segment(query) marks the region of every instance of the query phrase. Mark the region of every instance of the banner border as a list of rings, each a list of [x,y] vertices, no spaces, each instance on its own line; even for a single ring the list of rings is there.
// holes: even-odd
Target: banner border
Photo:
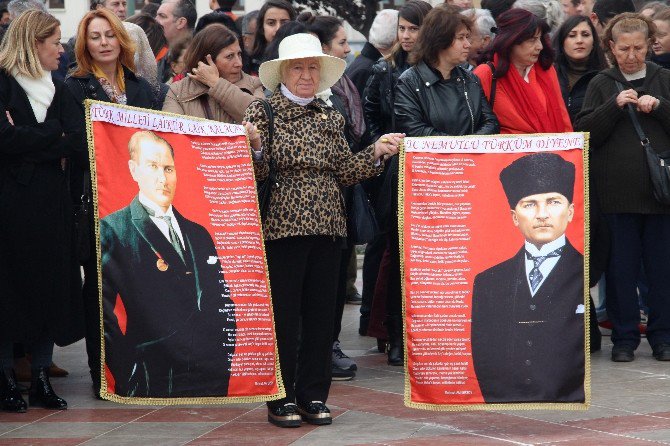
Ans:
[[[404,231],[404,213],[406,152],[403,141],[399,150],[398,199],[398,223],[400,254],[403,330],[404,354],[404,403],[406,407],[424,410],[450,412],[483,410],[484,411],[511,410],[559,410],[582,411],[588,410],[591,404],[591,372],[590,349],[590,333],[589,329],[590,317],[589,267],[590,249],[590,227],[589,220],[590,210],[589,187],[589,150],[590,136],[589,132],[569,132],[573,133],[582,133],[584,137],[584,145],[582,149],[583,168],[584,212],[584,301],[585,308],[584,315],[584,387],[585,399],[583,403],[538,402],[526,403],[505,403],[443,404],[414,402],[411,398],[411,388],[409,374],[406,323],[406,305]],[[424,138],[445,138],[442,136],[430,136]],[[524,136],[536,136],[544,134],[524,134]]]
[[[286,397],[279,361],[271,288],[268,271],[263,228],[258,207],[258,197],[255,193],[257,211],[260,231],[265,273],[268,288],[270,309],[274,339],[275,371],[278,393],[270,395],[244,396],[224,396],[156,398],[152,397],[124,397],[108,392],[107,382],[105,372],[105,351],[102,284],[101,246],[100,241],[100,222],[98,204],[97,174],[95,154],[95,146],[90,109],[92,105],[98,104],[110,107],[134,111],[140,111],[167,116],[184,118],[196,121],[211,121],[206,119],[171,113],[158,110],[153,110],[96,100],[86,99],[84,103],[89,163],[91,176],[96,257],[96,263],[98,279],[98,296],[101,352],[100,359],[101,386],[99,393],[102,399],[124,404],[173,406],[178,405],[208,405],[242,403],[257,403],[282,399]],[[254,165],[250,149],[249,152],[249,162],[252,169]],[[249,135],[245,132],[247,147],[250,148]]]

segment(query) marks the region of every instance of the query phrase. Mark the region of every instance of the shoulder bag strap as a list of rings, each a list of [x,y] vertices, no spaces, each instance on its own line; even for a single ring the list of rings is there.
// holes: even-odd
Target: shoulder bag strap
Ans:
[[[268,101],[264,100],[260,100],[261,104],[262,104],[268,119],[268,137],[267,146],[271,148],[273,144],[274,132],[274,113],[271,105]]]
[[[633,107],[629,102],[626,106],[630,119],[633,125],[642,145],[645,146],[650,143],[648,139],[639,123],[637,116]],[[624,90],[623,86],[620,81],[616,81],[616,86],[620,94]]]
[[[212,120],[212,116],[213,116],[208,100],[208,94],[204,94],[200,96],[199,95],[199,99],[203,108],[205,113],[205,117],[209,120]]]
[[[491,89],[489,96],[489,103],[492,109],[493,109],[495,99],[496,91],[496,85],[497,79],[495,75],[495,67],[492,62],[488,61],[487,64],[490,68],[492,72],[492,76]]]

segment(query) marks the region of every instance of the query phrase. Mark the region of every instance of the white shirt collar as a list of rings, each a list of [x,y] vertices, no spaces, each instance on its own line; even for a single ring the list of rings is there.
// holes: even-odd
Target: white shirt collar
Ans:
[[[174,215],[172,206],[171,204],[166,212],[164,212],[161,207],[160,207],[148,198],[141,192],[139,192],[138,197],[141,204],[150,209],[155,213],[155,217],[159,218],[163,216],[168,216],[174,219]]]
[[[623,77],[628,81],[631,81],[644,78],[646,77],[646,63],[643,69],[639,71],[634,73],[628,74],[622,72]]]
[[[526,83],[529,83],[529,74],[534,65],[531,65],[526,68],[524,72],[523,79]]]
[[[290,100],[290,101],[302,106],[305,106],[315,100],[315,97],[307,98],[302,98],[297,96],[290,92],[286,86],[282,83],[280,86],[280,90],[282,94]]]
[[[544,256],[565,245],[566,243],[566,238],[564,233],[560,237],[555,240],[544,245],[538,250],[536,246],[529,242],[525,240],[525,248],[532,256],[536,257],[540,256]]]

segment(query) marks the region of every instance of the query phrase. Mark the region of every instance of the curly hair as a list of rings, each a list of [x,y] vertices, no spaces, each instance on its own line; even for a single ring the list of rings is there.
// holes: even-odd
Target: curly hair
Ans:
[[[657,29],[652,19],[637,13],[626,12],[613,17],[608,23],[602,38],[603,46],[607,57],[611,64],[617,65],[616,60],[611,50],[610,42],[615,42],[619,35],[626,33],[640,32],[644,34],[648,43],[653,41],[657,32]]]

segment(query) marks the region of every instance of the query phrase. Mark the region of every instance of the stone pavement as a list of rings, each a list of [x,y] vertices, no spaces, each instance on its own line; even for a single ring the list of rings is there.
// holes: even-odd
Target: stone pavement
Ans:
[[[359,306],[346,305],[343,323],[342,347],[357,360],[359,371],[354,381],[333,383],[328,404],[335,416],[332,426],[315,427],[308,425],[295,429],[281,429],[267,423],[264,404],[244,404],[228,406],[179,407],[129,406],[93,399],[87,370],[85,350],[82,342],[55,352],[55,362],[70,371],[70,377],[52,380],[55,388],[69,402],[69,410],[61,412],[33,409],[24,414],[0,413],[0,445],[138,445],[142,446],[167,445],[432,445],[590,445],[625,446],[670,444],[670,364],[654,361],[649,346],[643,343],[634,362],[615,364],[609,361],[610,339],[604,337],[604,350],[592,355],[592,407],[587,411],[430,412],[403,407],[403,369],[386,365],[384,356],[376,352],[374,339],[357,336]]]

